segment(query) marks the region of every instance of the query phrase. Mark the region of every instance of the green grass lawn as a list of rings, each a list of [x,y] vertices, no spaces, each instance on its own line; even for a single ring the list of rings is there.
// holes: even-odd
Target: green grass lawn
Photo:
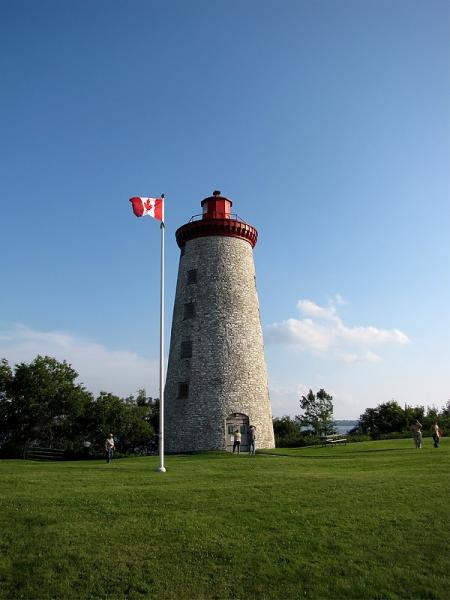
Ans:
[[[438,451],[427,438],[422,450],[414,450],[411,439],[358,443],[340,447],[282,449],[254,456],[219,454],[167,457],[167,474],[157,473],[158,458],[118,459],[110,465],[99,461],[52,463],[6,460],[0,462],[0,597],[19,599],[109,598],[207,599],[392,598],[450,598],[450,440],[444,439]]]

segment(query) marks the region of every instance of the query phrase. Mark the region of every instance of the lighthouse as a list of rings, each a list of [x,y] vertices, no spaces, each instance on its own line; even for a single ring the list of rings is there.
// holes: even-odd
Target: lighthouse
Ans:
[[[257,230],[231,212],[232,201],[216,191],[201,202],[202,214],[193,217],[176,231],[176,240],[180,250],[180,258],[172,324],[169,356],[165,392],[165,436],[166,450],[173,453],[232,449],[234,431],[239,430],[241,434],[241,451],[248,451],[250,426],[255,428],[257,448],[274,448],[274,438],[254,263],[253,251],[258,235]]]

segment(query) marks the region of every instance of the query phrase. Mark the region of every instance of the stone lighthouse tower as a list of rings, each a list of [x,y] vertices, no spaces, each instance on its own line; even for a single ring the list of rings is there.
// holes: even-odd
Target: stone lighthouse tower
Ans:
[[[256,427],[257,448],[274,448],[274,438],[263,343],[252,250],[257,240],[257,230],[231,213],[232,201],[216,192],[201,202],[203,214],[193,218],[176,231],[176,239],[181,251],[173,316],[165,395],[165,438],[167,452],[181,452],[219,450],[232,450],[232,433],[239,427],[242,435],[241,451],[248,450],[250,425]]]

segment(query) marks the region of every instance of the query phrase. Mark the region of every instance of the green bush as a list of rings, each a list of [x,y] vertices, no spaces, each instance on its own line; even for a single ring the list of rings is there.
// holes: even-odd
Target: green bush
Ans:
[[[370,441],[371,439],[369,435],[361,434],[347,434],[346,437],[347,437],[347,441],[351,443],[356,442],[363,442]]]
[[[11,443],[5,443],[0,448],[0,459],[14,459],[23,458],[24,452],[24,448]]]
[[[305,447],[320,444],[320,438],[316,436],[309,436],[283,437],[276,436],[275,440],[277,448],[290,448]]]

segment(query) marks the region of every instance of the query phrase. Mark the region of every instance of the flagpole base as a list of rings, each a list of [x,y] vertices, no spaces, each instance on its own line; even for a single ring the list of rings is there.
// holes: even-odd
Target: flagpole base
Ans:
[[[163,466],[159,466],[161,467],[158,467],[157,471],[162,472],[166,472],[166,468]]]

